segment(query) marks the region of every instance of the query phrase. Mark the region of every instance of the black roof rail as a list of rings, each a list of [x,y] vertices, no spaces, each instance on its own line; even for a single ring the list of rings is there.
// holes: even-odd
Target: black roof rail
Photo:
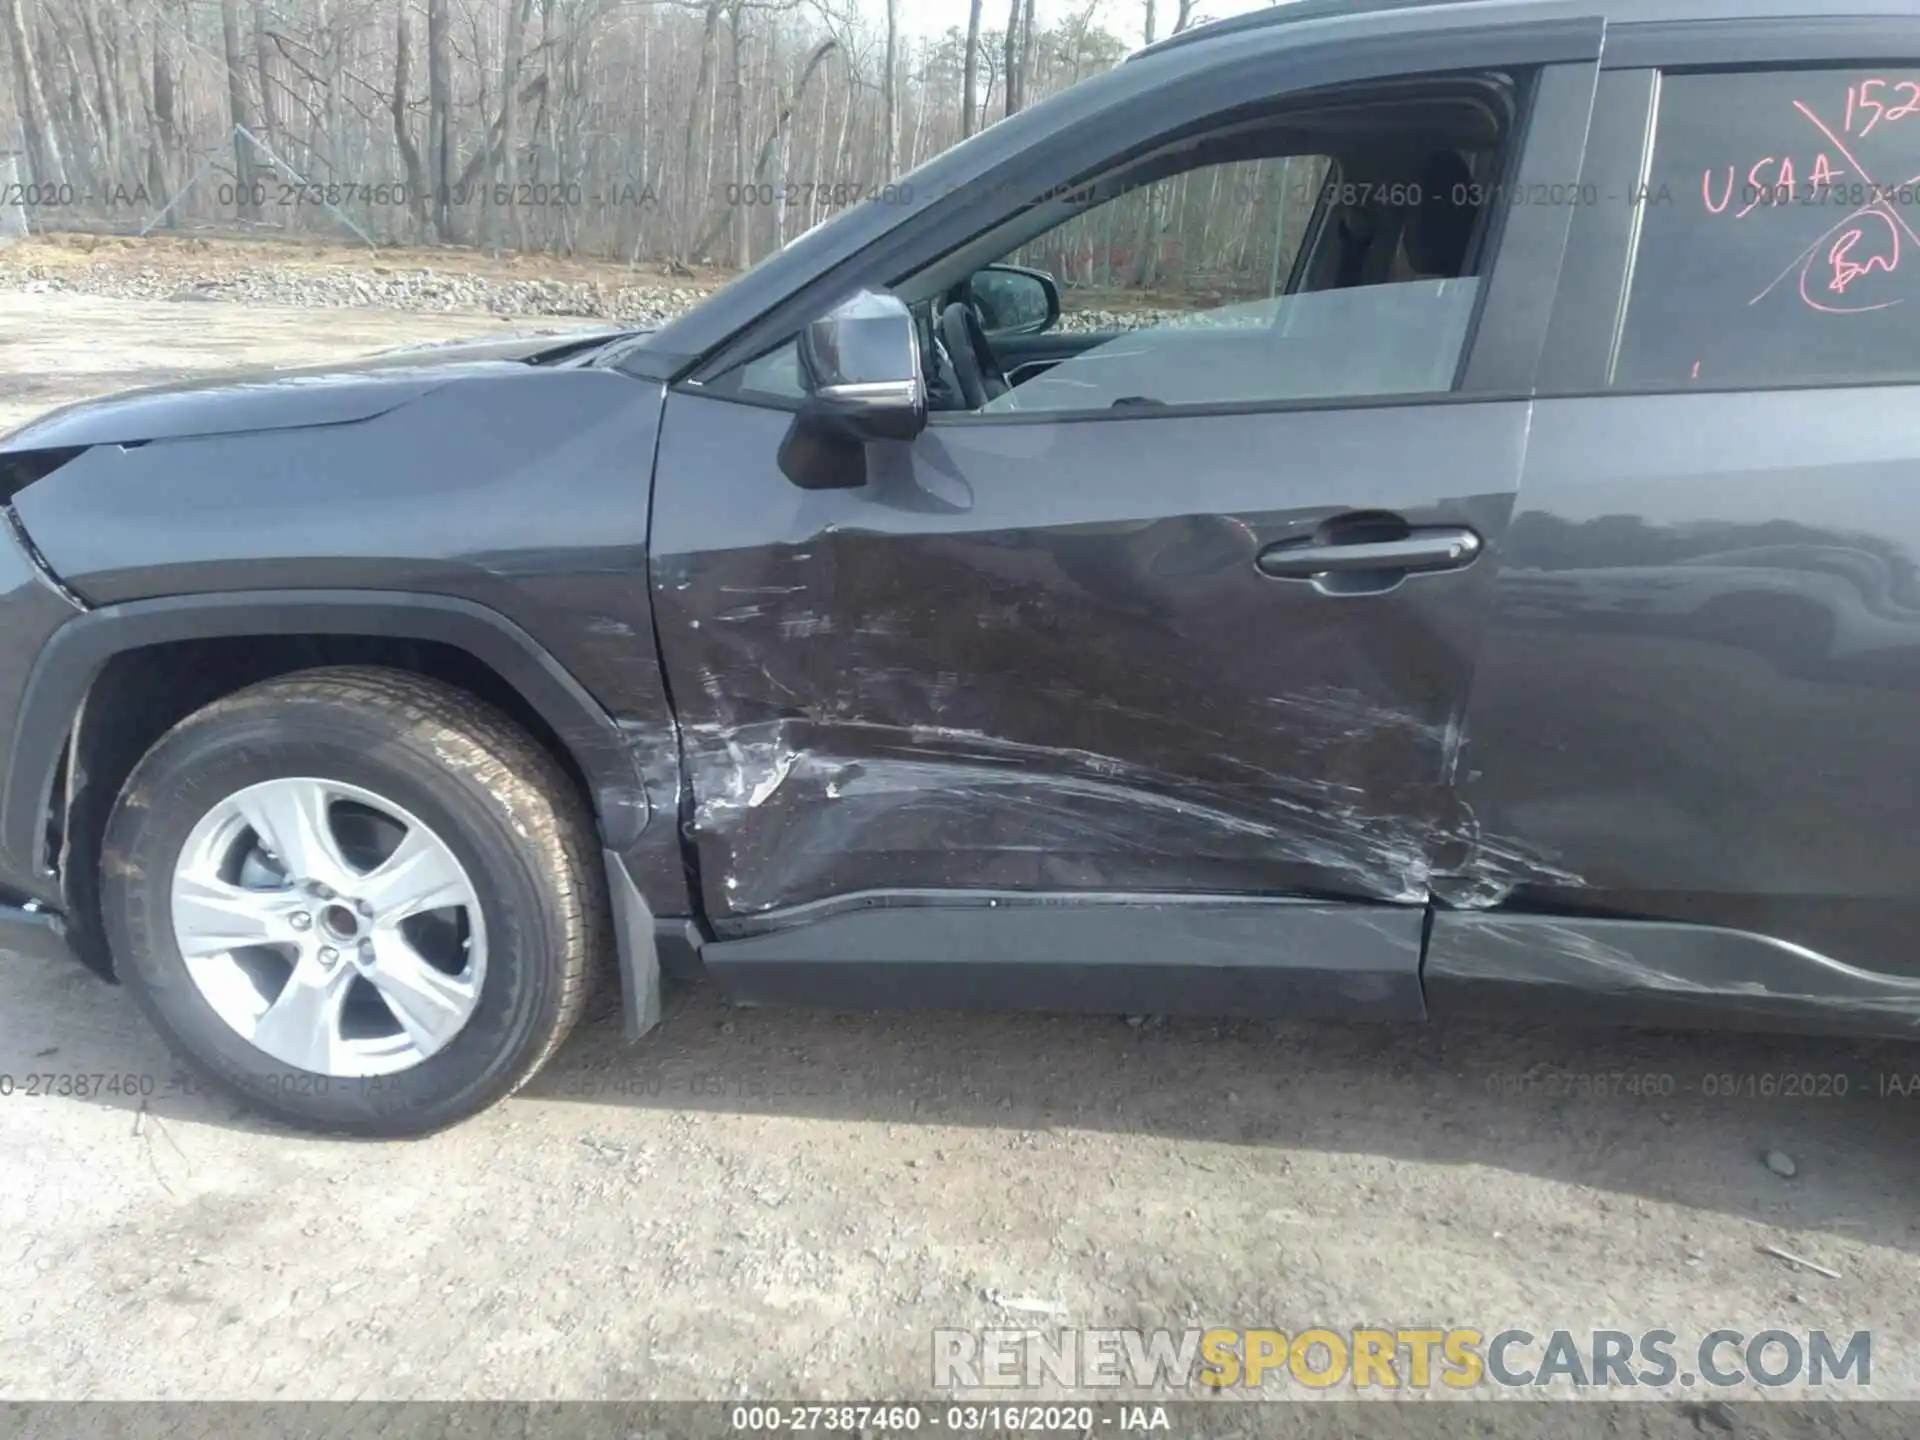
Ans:
[[[1309,20],[1428,8],[1457,3],[1473,3],[1473,0],[1277,0],[1266,8],[1204,24],[1157,41],[1130,54],[1129,60],[1228,35]]]

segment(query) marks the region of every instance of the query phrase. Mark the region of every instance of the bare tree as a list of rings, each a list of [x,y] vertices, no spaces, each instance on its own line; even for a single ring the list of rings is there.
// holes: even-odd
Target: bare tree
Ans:
[[[179,127],[175,117],[174,83],[163,36],[156,16],[151,44],[152,54],[150,75],[142,70],[142,98],[149,120],[146,175],[150,203],[163,211],[169,228],[177,227],[178,217],[171,207],[173,203],[172,178],[178,171],[181,143]]]
[[[740,0],[732,0],[729,12],[730,53],[732,77],[731,94],[731,199],[727,208],[734,239],[733,264],[743,270],[750,262],[749,209],[745,153],[745,124],[746,84],[742,66],[742,42],[743,8]]]
[[[62,223],[125,227],[131,218],[198,228],[243,219],[289,231],[342,233],[342,219],[380,243],[464,243],[666,262],[744,264],[863,198],[928,155],[1119,60],[1127,46],[1094,21],[1093,0],[1079,0],[1042,22],[1030,0],[970,0],[966,24],[938,37],[903,31],[915,12],[894,0],[226,0],[0,0],[0,112],[16,115],[34,177],[99,195],[122,183],[146,187],[146,212],[61,210]],[[1093,261],[1061,249],[1062,274],[1131,277],[1143,218],[1137,205],[1112,222],[1119,240]],[[1252,223],[1224,192],[1186,241],[1237,266]],[[327,184],[327,204],[254,204],[274,166]],[[1193,0],[1155,0],[1161,28],[1190,21]],[[1188,225],[1186,214],[1156,201],[1155,230]]]
[[[1020,35],[1024,13],[1023,0],[1010,0],[1009,16],[1004,36],[1004,57],[1003,70],[1005,97],[1005,114],[1010,117],[1023,107]]]
[[[978,121],[978,76],[980,56],[980,34],[983,0],[971,0],[963,66],[963,83],[960,133],[963,138],[972,134]]]
[[[515,197],[518,185],[517,159],[519,150],[517,89],[520,82],[526,27],[531,13],[531,0],[509,0],[503,55],[499,126],[500,136],[500,173],[509,198]],[[512,211],[515,242],[521,251],[529,248],[525,209],[516,205]]]
[[[409,18],[402,8],[398,13],[393,85],[390,104],[390,112],[397,148],[405,173],[404,194],[417,225],[423,230],[429,226],[427,177],[419,149],[413,138],[410,118],[408,114],[411,64],[411,38]]]
[[[247,92],[245,64],[241,48],[237,0],[221,0],[221,15],[231,137],[235,159],[234,178],[236,203],[243,218],[258,220],[261,214],[260,197],[252,142],[248,137],[254,125]]]
[[[42,85],[39,64],[29,40],[23,0],[5,0],[6,25],[9,47],[13,55],[17,89],[16,99],[34,176],[41,184],[62,185],[68,180]]]
[[[886,33],[884,69],[882,88],[883,101],[884,149],[881,173],[884,182],[890,184],[896,179],[898,166],[898,0],[886,0]]]
[[[260,119],[261,137],[271,145],[275,143],[280,126],[276,113],[277,109],[271,60],[272,50],[263,0],[252,0],[251,13],[257,81],[261,99]]]
[[[428,58],[428,156],[430,183],[433,188],[432,218],[437,238],[446,241],[456,239],[457,202],[453,171],[456,157],[448,0],[427,0]]]
[[[1028,93],[1034,66],[1035,18],[1035,0],[1024,0],[1019,27],[1020,41],[1018,65],[1020,76],[1020,100],[1023,109],[1029,102]]]

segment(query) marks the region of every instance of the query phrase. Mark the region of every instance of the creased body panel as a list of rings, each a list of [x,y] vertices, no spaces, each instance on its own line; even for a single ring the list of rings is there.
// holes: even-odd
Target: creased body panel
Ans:
[[[1779,939],[1863,970],[1920,975],[1920,781],[1920,389],[1880,387],[1810,392],[1627,397],[1542,401],[1471,711],[1461,769],[1462,794],[1484,826],[1546,856],[1579,883],[1536,876],[1511,897],[1522,907],[1702,923]]]
[[[774,466],[786,413],[673,394],[663,429],[653,563],[663,650],[687,746],[703,887],[716,918],[872,889],[1144,890],[1287,894],[1424,903],[1433,868],[1476,863],[1450,798],[1451,767],[1486,597],[1525,442],[1525,403],[935,426],[912,445],[872,446],[870,483],[858,490],[801,492]],[[1259,573],[1254,556],[1269,543],[1305,536],[1334,514],[1388,508],[1415,524],[1470,524],[1490,550],[1468,570],[1416,577],[1387,594],[1337,597]]]
[[[1582,917],[1437,913],[1422,974],[1434,1014],[1469,1013],[1646,1025],[1715,1025],[1752,1030],[1873,1035],[1910,1040],[1920,1035],[1920,978],[1864,970],[1774,937],[1714,926]]]

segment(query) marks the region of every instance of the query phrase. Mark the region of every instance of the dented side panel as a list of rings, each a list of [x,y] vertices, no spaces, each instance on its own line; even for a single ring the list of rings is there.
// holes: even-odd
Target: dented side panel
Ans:
[[[1528,909],[1713,926],[1769,937],[1868,972],[1920,976],[1911,936],[1920,925],[1920,802],[1912,778],[1920,715],[1920,427],[1913,386],[1818,391],[1593,397],[1538,402],[1521,509],[1509,535],[1459,774],[1462,795],[1488,831],[1553,863],[1525,879],[1510,900]]]
[[[1920,978],[1862,969],[1774,936],[1700,924],[1568,916],[1444,913],[1435,915],[1423,973],[1427,1000],[1436,1015],[1467,1013],[1647,1025],[1720,1025],[1751,1030],[1873,1035],[1911,1040],[1920,1030]]]
[[[905,888],[1261,893],[1425,904],[1437,869],[1497,886],[1519,858],[1479,848],[1450,788],[1483,617],[1520,469],[1529,415],[1526,402],[1447,403],[1285,413],[937,423],[912,444],[871,447],[869,484],[853,491],[800,491],[775,466],[788,414],[679,392],[668,397],[655,498],[653,598],[693,789],[693,824],[707,909],[718,921],[863,890]],[[1259,550],[1352,511],[1390,511],[1414,525],[1470,525],[1487,547],[1471,568],[1410,578],[1389,594],[1333,596],[1256,570]]]

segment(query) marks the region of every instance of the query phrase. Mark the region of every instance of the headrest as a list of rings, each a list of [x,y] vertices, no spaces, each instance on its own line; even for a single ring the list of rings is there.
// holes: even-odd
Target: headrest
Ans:
[[[1423,165],[1420,176],[1420,201],[1406,222],[1402,239],[1407,262],[1421,277],[1454,278],[1463,272],[1479,208],[1470,202],[1476,188],[1469,167],[1456,150],[1436,151]]]

